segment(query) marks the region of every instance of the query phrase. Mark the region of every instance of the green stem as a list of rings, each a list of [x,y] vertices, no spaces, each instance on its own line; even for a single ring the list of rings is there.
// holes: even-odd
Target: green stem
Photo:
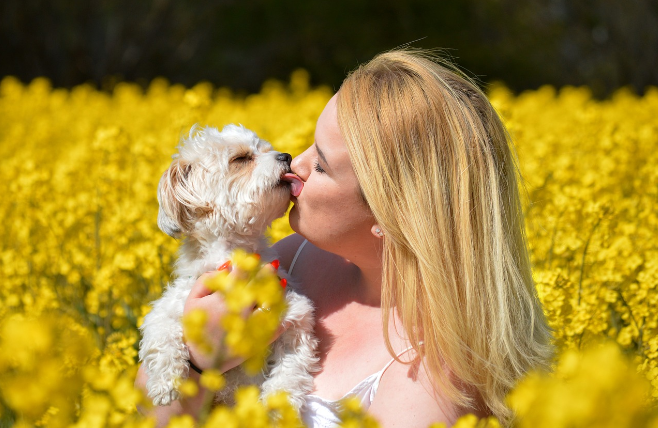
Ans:
[[[580,277],[579,281],[578,292],[578,307],[581,303],[582,289],[582,283],[584,275],[585,260],[589,244],[596,230],[600,224],[604,216],[600,216],[589,235],[585,245],[581,261]]]

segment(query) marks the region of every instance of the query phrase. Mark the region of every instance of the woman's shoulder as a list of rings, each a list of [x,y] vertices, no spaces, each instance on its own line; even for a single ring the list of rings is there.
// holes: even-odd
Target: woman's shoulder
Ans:
[[[305,238],[300,235],[295,233],[284,238],[275,243],[272,248],[276,253],[281,267],[287,272],[298,250],[305,240]]]
[[[297,234],[293,234],[277,242],[272,248],[276,253],[280,263],[280,269],[288,274],[288,278],[294,288],[300,291],[316,303],[316,310],[321,310],[320,306],[336,300],[345,289],[349,287],[353,280],[354,266],[348,261],[339,256],[316,247],[309,241],[305,243],[305,238]],[[294,260],[294,270],[290,267]]]
[[[302,236],[298,234],[293,234],[275,243],[272,248],[277,253],[281,268],[289,273],[291,265],[297,255],[297,260],[294,266],[294,276],[299,277],[300,275],[316,273],[318,269],[331,270],[346,264],[346,260],[339,256],[320,249],[314,246],[310,241],[305,243],[306,239]]]

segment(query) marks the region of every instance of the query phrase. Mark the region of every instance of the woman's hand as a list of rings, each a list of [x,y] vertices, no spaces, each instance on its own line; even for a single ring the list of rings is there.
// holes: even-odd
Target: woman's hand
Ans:
[[[221,293],[212,291],[206,287],[205,282],[217,275],[218,271],[211,271],[203,274],[199,277],[188,295],[184,308],[184,316],[197,309],[203,310],[208,314],[205,331],[207,340],[211,345],[212,351],[209,353],[202,349],[196,344],[190,341],[186,342],[190,353],[190,360],[194,365],[203,370],[213,367],[219,354],[225,350],[220,349],[224,333],[219,321],[228,311],[226,304]],[[223,361],[219,371],[225,372],[244,362],[244,358],[237,357]],[[275,340],[287,329],[288,325],[280,325],[270,343]],[[275,270],[271,264],[265,264],[262,269],[274,274]],[[231,276],[238,277],[242,275],[238,270],[229,268]],[[250,308],[243,314],[246,318],[255,308]]]
[[[206,312],[208,316],[205,329],[206,337],[212,348],[210,354],[193,342],[186,342],[190,353],[190,359],[193,364],[203,370],[212,368],[219,353],[224,333],[220,325],[220,319],[228,312],[223,298],[221,293],[211,291],[206,287],[205,282],[218,274],[218,271],[211,271],[203,274],[199,277],[190,292],[184,306],[184,316],[195,310],[202,310]],[[229,362],[225,361],[220,370],[224,372],[240,364],[242,361],[238,360]]]

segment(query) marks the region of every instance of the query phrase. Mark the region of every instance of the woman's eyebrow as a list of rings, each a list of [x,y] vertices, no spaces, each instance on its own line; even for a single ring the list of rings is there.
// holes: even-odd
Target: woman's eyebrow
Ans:
[[[318,154],[325,164],[326,165],[328,166],[328,163],[325,156],[324,156],[323,152],[322,152],[317,144],[317,142],[315,142],[315,144],[316,150]]]

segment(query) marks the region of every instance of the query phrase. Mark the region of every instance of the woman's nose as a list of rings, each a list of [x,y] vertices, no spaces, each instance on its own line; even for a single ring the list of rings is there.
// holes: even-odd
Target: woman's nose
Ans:
[[[292,172],[297,175],[305,181],[308,176],[308,168],[305,167],[304,158],[306,151],[297,156],[293,159],[290,165]]]

